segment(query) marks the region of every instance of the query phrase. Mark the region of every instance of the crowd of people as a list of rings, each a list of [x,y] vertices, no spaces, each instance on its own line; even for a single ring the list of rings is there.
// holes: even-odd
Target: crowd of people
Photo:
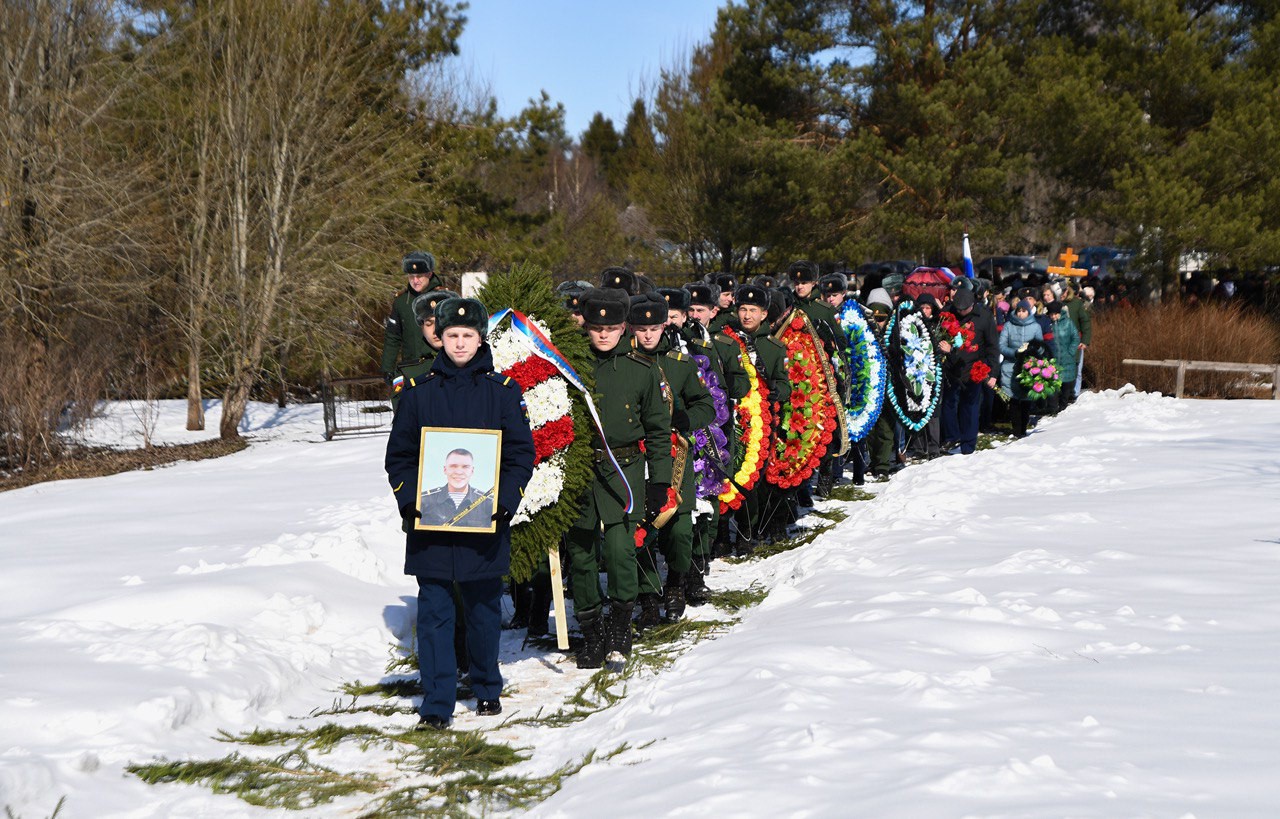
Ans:
[[[912,460],[973,453],[981,431],[1007,417],[1014,436],[1025,436],[1038,416],[1055,413],[1076,399],[1081,359],[1091,340],[1092,293],[1063,281],[987,280],[953,276],[913,290],[911,276],[858,277],[797,260],[778,276],[710,275],[677,287],[661,287],[640,273],[619,267],[604,270],[597,281],[564,281],[556,290],[588,341],[599,426],[592,440],[591,486],[574,502],[577,518],[561,541],[580,639],[574,657],[579,668],[597,668],[630,655],[634,633],[684,616],[687,606],[709,602],[706,575],[715,556],[748,555],[768,543],[793,536],[798,518],[841,483],[888,479]],[[489,316],[484,304],[443,288],[430,253],[413,252],[402,261],[407,283],[387,320],[382,367],[397,401],[385,466],[405,526],[407,572],[418,580],[417,646],[424,691],[420,715],[423,728],[446,728],[456,706],[456,674],[468,674],[480,714],[501,713],[497,652],[502,595],[511,594],[515,615],[507,626],[527,628],[530,636],[547,635],[551,590],[547,565],[527,583],[502,585],[510,566],[510,524],[534,468],[530,424],[519,385],[495,370],[486,337]],[[422,530],[419,491],[420,430],[426,426],[502,430],[500,480],[489,532]],[[928,332],[915,358],[930,361],[939,394],[922,415],[906,421],[886,389],[867,394],[850,369],[859,345],[849,326],[868,327],[867,343],[889,354],[893,319],[910,313]],[[856,434],[842,422],[853,402],[876,401],[874,424]],[[462,489],[431,498],[445,517],[468,496]],[[787,463],[788,453],[801,451],[807,462]]]

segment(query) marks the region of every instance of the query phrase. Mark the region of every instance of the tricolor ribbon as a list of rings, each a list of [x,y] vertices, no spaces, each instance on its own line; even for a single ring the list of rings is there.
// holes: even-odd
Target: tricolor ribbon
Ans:
[[[546,335],[521,312],[512,308],[504,308],[490,317],[488,330],[491,334],[509,315],[513,327],[532,352],[551,363],[572,386],[579,390],[583,397],[608,457],[623,485],[626,495],[625,512],[630,513],[634,508],[634,495],[623,471],[607,443],[606,433],[591,394],[579,375]]]

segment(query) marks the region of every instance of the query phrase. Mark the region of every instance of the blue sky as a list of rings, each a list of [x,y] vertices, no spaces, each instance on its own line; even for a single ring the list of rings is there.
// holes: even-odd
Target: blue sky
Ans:
[[[598,109],[621,129],[631,103],[645,81],[653,82],[662,66],[670,66],[687,53],[695,43],[707,39],[714,23],[717,10],[726,0],[518,0],[472,0],[460,45],[462,65],[469,66],[475,78],[489,83],[502,115],[514,115],[545,88],[553,100],[565,104],[567,134],[578,137]]]

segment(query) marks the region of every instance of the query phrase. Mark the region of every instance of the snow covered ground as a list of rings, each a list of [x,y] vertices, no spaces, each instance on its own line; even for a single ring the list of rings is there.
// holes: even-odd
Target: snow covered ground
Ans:
[[[502,727],[459,708],[455,723],[534,749],[518,772],[545,773],[594,749],[632,748],[586,767],[534,813],[546,816],[768,815],[819,816],[1275,816],[1280,808],[1280,447],[1280,402],[1179,401],[1150,394],[1093,394],[1019,443],[908,468],[866,502],[847,504],[848,519],[809,546],[762,561],[715,568],[713,587],[765,586],[770,595],[728,632],[694,647],[661,674],[632,682],[623,702],[566,728]],[[297,726],[295,718],[331,704],[342,682],[381,680],[393,645],[409,637],[415,586],[400,573],[402,540],[381,466],[381,436],[323,442],[319,408],[259,405],[246,421],[254,446],[225,458],[95,479],[43,484],[0,494],[0,805],[23,817],[47,816],[64,795],[63,817],[261,816],[270,813],[197,786],[145,785],[123,767],[159,757],[214,758],[233,751],[215,733]],[[520,649],[520,632],[505,633],[508,716],[556,706],[587,677],[562,655]],[[128,445],[137,416],[118,404],[91,432],[97,442]],[[159,441],[186,442],[181,402],[164,403],[156,430]],[[305,811],[309,815],[355,815],[358,800]]]

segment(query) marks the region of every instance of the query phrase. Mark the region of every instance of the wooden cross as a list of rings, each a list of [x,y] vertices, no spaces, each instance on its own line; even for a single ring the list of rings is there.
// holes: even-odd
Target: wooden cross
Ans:
[[[1061,254],[1060,259],[1063,263],[1062,267],[1051,266],[1047,268],[1047,272],[1058,275],[1072,277],[1085,277],[1088,273],[1087,269],[1073,267],[1072,264],[1081,257],[1077,254],[1075,254],[1069,245],[1063,254]]]

